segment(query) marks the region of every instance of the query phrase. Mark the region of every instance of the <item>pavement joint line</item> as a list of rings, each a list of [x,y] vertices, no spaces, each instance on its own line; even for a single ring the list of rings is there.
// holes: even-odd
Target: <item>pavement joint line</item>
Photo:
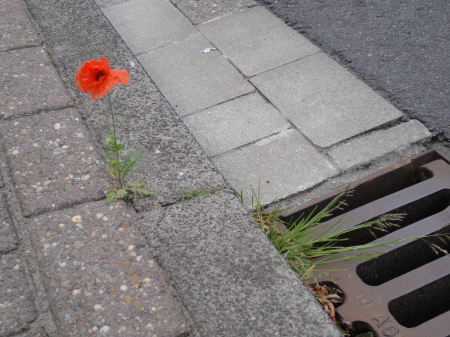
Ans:
[[[396,126],[401,125],[406,123],[410,120],[404,117],[406,116],[402,116],[398,118],[373,128],[364,132],[348,138],[325,148],[323,148],[317,147],[320,149],[327,152],[333,150],[338,147],[339,147],[348,142],[359,138],[362,137],[367,136],[382,130],[387,130]]]
[[[208,157],[211,159],[217,159],[227,155],[228,154],[234,152],[238,150],[244,149],[257,143],[261,141],[269,139],[275,136],[279,135],[283,132],[294,129],[291,127],[289,127],[279,131],[250,142],[232,149],[226,151],[219,154]]]

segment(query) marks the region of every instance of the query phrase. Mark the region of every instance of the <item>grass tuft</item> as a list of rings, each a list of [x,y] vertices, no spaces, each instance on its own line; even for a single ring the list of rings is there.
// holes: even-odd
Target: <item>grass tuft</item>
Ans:
[[[182,192],[182,193],[180,197],[180,201],[181,203],[185,203],[191,200],[206,194],[214,194],[218,192],[219,190],[218,188],[212,187],[207,188],[203,187],[199,187],[189,191]]]

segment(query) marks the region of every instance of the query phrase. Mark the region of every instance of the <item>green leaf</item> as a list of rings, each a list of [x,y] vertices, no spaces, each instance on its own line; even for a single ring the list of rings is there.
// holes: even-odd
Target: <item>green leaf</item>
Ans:
[[[110,203],[115,199],[116,195],[115,191],[113,190],[109,190],[107,194],[106,200],[106,204],[109,204]]]
[[[119,199],[123,199],[127,192],[125,189],[119,189],[118,191],[117,189],[116,195],[117,193],[117,198]]]

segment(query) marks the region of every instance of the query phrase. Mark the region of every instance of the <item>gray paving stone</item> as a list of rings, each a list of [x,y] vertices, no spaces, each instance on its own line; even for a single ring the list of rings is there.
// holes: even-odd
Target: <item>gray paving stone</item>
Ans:
[[[189,327],[185,320],[180,307],[165,280],[163,272],[150,254],[149,245],[130,222],[132,216],[123,201],[106,205],[104,201],[100,201],[33,218],[29,223],[29,230],[33,246],[36,252],[38,264],[41,270],[51,309],[61,336],[97,335],[118,336],[185,336],[189,331]]]
[[[67,92],[65,87],[45,50],[39,47],[14,50],[0,54],[0,82],[2,82],[0,89],[0,118],[16,117],[28,113],[44,110],[57,109],[72,106],[72,102],[70,97]]]
[[[365,84],[324,54],[319,53],[254,77],[250,81],[276,106],[315,144],[324,148],[394,120],[401,117],[402,113],[381,97]]]
[[[290,127],[283,116],[258,94],[254,93],[249,95],[243,96],[238,98],[187,116],[183,118],[185,123],[208,155],[209,156],[214,156],[252,142]]]
[[[228,63],[224,57],[217,51],[212,51],[208,53],[203,53],[203,49],[213,47],[201,34],[197,34],[179,43],[164,47],[149,53],[137,56],[139,60],[161,91],[180,116],[197,111],[254,91],[254,87]]]
[[[196,29],[187,18],[182,15],[168,0],[161,0],[149,2],[148,0],[131,0],[109,7],[103,8],[103,12],[113,25],[130,48],[134,54],[146,52],[184,39],[191,35],[198,33]]]
[[[239,13],[197,26],[215,46],[219,48],[222,53],[246,75],[250,77],[263,72],[291,62],[320,51],[320,49],[268,11],[263,7],[258,6],[246,10]]]
[[[41,42],[31,22],[26,9],[21,0],[2,0],[0,3],[0,51],[6,51],[12,49],[33,46],[37,46],[41,44]]]
[[[338,173],[336,169],[328,162],[295,130],[289,129],[278,134],[259,141],[251,145],[225,154],[212,159],[216,165],[235,190],[239,192],[243,191],[245,199],[249,200],[252,195],[251,186],[257,193],[260,184],[260,198],[263,205],[307,189]]]
[[[372,160],[394,151],[399,150],[410,144],[415,143],[429,139],[432,135],[423,124],[416,120],[412,120],[388,129],[375,132],[369,135],[353,139],[334,149],[328,152],[342,169],[348,169],[357,165],[364,164]]]
[[[11,251],[17,249],[19,242],[14,222],[13,222],[5,194],[3,191],[0,195],[0,253],[6,253]]]
[[[200,336],[228,337],[233,336],[260,336],[268,337],[277,336],[332,337],[340,335],[299,279],[275,249],[231,191],[223,191],[218,194],[203,196],[188,203],[175,205],[162,209],[155,209],[150,212],[141,213],[142,218],[138,222],[140,228],[155,251],[155,255],[170,278],[172,284],[189,313]]]
[[[171,0],[174,5],[180,10],[195,24],[211,20],[221,16],[229,15],[246,8],[256,6],[256,2],[252,0]]]
[[[78,112],[73,109],[65,109],[17,119],[0,124],[0,133],[17,195],[25,217],[59,209],[77,203],[100,199],[105,196],[103,192],[110,180],[106,180],[107,174],[100,156],[96,152],[89,138],[87,128],[81,123]]]
[[[31,322],[35,320],[37,316],[37,312],[34,305],[34,294],[27,279],[25,272],[26,265],[24,259],[20,255],[14,254],[8,254],[0,257],[0,336],[4,337],[12,336],[26,329]]]

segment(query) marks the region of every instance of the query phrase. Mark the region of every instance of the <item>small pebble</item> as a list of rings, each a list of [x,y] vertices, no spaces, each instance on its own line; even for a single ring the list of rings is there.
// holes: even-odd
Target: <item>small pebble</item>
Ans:
[[[103,214],[101,213],[97,213],[96,216],[97,219],[101,219],[103,216]]]
[[[128,250],[132,251],[133,249],[134,251],[135,246],[133,245],[129,245],[128,248]]]
[[[15,270],[19,270],[20,269],[20,265],[16,265],[12,268]]]
[[[56,123],[54,126],[55,131],[56,130],[59,130],[61,127],[60,123]]]
[[[121,285],[120,290],[123,291],[127,291],[128,289],[129,288],[125,285]]]
[[[131,302],[132,300],[132,299],[129,295],[125,295],[123,298],[124,301],[127,302]]]
[[[133,308],[134,308],[138,310],[140,310],[143,306],[141,301],[137,300],[135,300],[135,302],[134,300],[132,304]]]
[[[74,289],[72,293],[72,295],[76,295],[81,293],[81,289]]]
[[[100,334],[104,334],[108,333],[108,332],[110,329],[110,327],[106,325],[104,326],[100,329]]]
[[[71,221],[75,223],[81,223],[82,221],[82,217],[79,215],[75,215],[77,216],[72,217]]]
[[[103,308],[102,305],[98,304],[95,304],[94,307],[95,310],[97,311],[102,309]]]
[[[100,237],[105,238],[108,236],[105,234],[104,234]]]
[[[65,227],[65,224],[61,223],[62,224],[59,224],[60,229],[61,228]]]

